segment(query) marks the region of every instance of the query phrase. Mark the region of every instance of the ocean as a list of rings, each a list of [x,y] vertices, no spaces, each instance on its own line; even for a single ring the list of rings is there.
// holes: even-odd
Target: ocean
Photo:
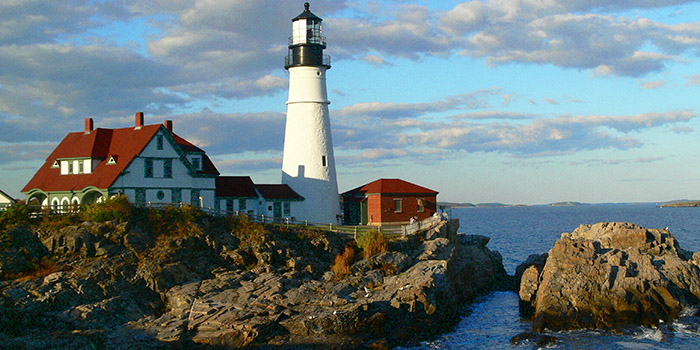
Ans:
[[[449,210],[450,216],[460,220],[460,232],[484,235],[491,238],[488,247],[501,253],[506,271],[513,275],[518,264],[523,263],[530,254],[540,254],[548,251],[563,232],[571,232],[580,225],[608,221],[631,222],[647,228],[668,228],[684,250],[700,251],[700,208],[659,208],[653,204],[599,204],[562,207],[539,206],[490,208],[458,208]],[[511,292],[496,292],[482,298],[464,310],[464,315],[454,331],[410,349],[527,349],[537,348],[533,344],[525,343],[517,346],[510,344],[510,338],[522,332],[532,331],[530,320],[519,317],[518,309],[518,296]],[[559,349],[700,349],[700,334],[684,330],[682,325],[673,323],[657,328],[635,328],[624,335],[598,330],[587,330],[545,333],[558,338],[557,343],[550,348]]]

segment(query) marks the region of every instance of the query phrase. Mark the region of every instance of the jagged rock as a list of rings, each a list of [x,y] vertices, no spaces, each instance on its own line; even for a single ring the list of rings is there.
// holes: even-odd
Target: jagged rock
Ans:
[[[593,225],[582,225],[570,234],[565,232],[549,252],[542,271],[534,263],[523,270],[519,293],[522,303],[530,306],[533,312],[533,328],[537,331],[547,328],[552,330],[586,328],[616,328],[626,324],[637,324],[647,326],[656,326],[661,322],[677,318],[684,307],[697,305],[700,297],[700,270],[689,253],[680,248],[673,235],[666,230],[648,229],[629,223],[600,223]]]
[[[547,257],[547,253],[539,255],[535,254],[528,256],[525,262],[519,265],[516,269],[515,279],[519,288],[518,292],[519,296],[519,312],[526,317],[531,316],[534,312],[534,307],[536,300],[536,294],[540,279]]]
[[[3,233],[11,238],[6,242],[0,241],[0,277],[7,275],[14,275],[28,271],[39,259],[47,255],[48,251],[41,243],[35,234],[29,230],[26,226],[22,225]]]
[[[424,260],[445,260],[449,259],[453,252],[454,246],[449,239],[445,238],[438,238],[423,242],[420,248],[421,252],[415,259],[419,261]]]
[[[527,332],[523,332],[511,338],[510,341],[512,344],[517,346],[527,342],[531,343],[539,348],[544,347],[550,347],[556,344],[558,338],[540,333]]]
[[[163,234],[148,231],[141,223],[83,223],[38,235],[48,249],[35,237],[36,244],[47,253],[51,251],[60,271],[53,269],[31,280],[10,280],[0,284],[0,343],[21,348],[243,348],[288,345],[349,348],[386,347],[418,341],[453,326],[458,321],[460,305],[503,284],[506,278],[499,253],[488,251],[485,237],[457,235],[458,222],[451,221],[397,242],[390,242],[390,250],[352,264],[353,275],[338,280],[328,268],[351,238],[315,230],[263,229],[255,224],[240,225],[241,232],[228,232],[217,227],[218,218],[207,218],[192,229]],[[25,314],[21,322],[14,322],[10,315]]]

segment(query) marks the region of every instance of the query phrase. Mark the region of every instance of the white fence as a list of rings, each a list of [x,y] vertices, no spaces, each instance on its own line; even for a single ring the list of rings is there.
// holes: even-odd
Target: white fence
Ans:
[[[244,213],[236,211],[230,211],[212,208],[199,208],[205,213],[216,216],[227,215],[246,217],[250,221],[266,224],[283,225],[283,226],[312,227],[342,234],[356,238],[358,234],[373,230],[377,230],[386,236],[391,237],[403,237],[414,234],[420,231],[430,229],[444,220],[448,219],[447,213],[438,214],[438,213],[423,220],[416,221],[410,224],[404,225],[381,226],[363,225],[339,225],[330,223],[328,224],[294,220],[287,217],[276,217]],[[70,204],[66,205],[56,205],[49,207],[35,208],[37,215],[41,214],[50,216],[55,215],[74,214],[80,212],[80,206],[75,204]],[[165,209],[174,205],[166,203],[147,203],[138,203],[134,206],[161,209]],[[184,206],[180,202],[174,206]]]

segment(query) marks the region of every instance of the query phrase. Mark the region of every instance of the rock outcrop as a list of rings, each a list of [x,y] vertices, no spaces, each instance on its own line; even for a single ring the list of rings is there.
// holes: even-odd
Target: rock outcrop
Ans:
[[[45,271],[36,271],[19,279],[0,281],[0,343],[11,348],[240,348],[278,346],[357,348],[381,348],[418,341],[450,329],[459,319],[460,306],[492,290],[509,288],[511,282],[503,267],[500,255],[487,249],[488,237],[457,234],[458,221],[446,221],[431,230],[391,243],[388,251],[355,262],[348,277],[335,276],[329,269],[334,257],[343,250],[350,238],[315,230],[276,228],[263,229],[259,224],[241,223],[231,232],[223,230],[225,223],[209,216],[187,230],[155,235],[140,225],[129,223],[84,223],[51,231],[23,232],[35,237],[26,242],[41,242],[38,254],[51,257]]]
[[[526,263],[518,267],[519,293],[522,314],[532,316],[534,330],[539,331],[545,328],[552,330],[587,328],[617,329],[629,324],[655,326],[662,322],[678,318],[686,307],[697,306],[700,296],[700,258],[680,248],[672,233],[662,229],[648,229],[629,223],[599,223],[594,225],[582,225],[571,233],[564,233],[547,254],[540,256],[531,256]]]

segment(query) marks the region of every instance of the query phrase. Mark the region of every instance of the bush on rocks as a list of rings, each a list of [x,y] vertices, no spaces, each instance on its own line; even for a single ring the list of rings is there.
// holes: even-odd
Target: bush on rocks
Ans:
[[[387,251],[387,239],[380,231],[376,229],[371,230],[357,235],[357,244],[362,250],[365,258],[369,258],[380,253]]]

